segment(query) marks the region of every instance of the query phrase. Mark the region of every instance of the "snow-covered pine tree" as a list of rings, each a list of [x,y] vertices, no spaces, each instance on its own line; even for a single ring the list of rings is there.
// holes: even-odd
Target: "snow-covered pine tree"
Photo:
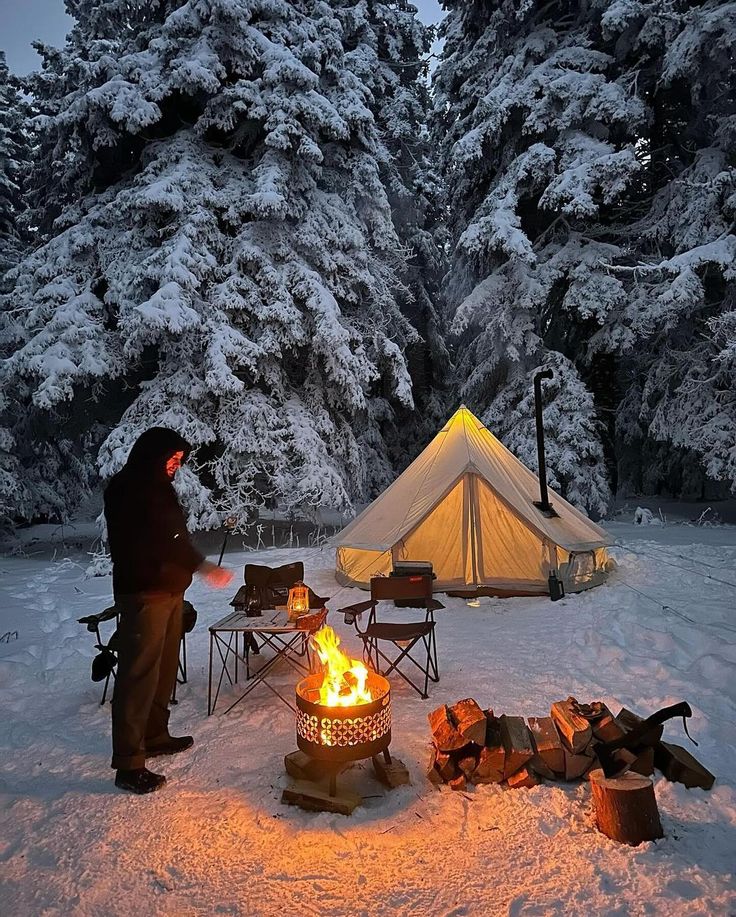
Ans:
[[[454,329],[463,334],[466,397],[497,420],[501,432],[532,458],[533,423],[528,411],[513,409],[535,366],[552,362],[566,377],[547,416],[557,414],[582,436],[558,450],[553,429],[549,460],[560,484],[581,505],[597,509],[609,499],[601,472],[602,440],[596,412],[617,421],[617,458],[641,449],[642,440],[657,438],[706,452],[711,447],[710,474],[729,475],[725,426],[733,423],[733,361],[728,346],[733,254],[733,159],[726,154],[734,123],[732,65],[734,4],[594,0],[590,2],[459,2],[449,2],[444,60],[438,71],[435,121],[449,183],[455,253],[449,293],[456,308]],[[595,411],[584,393],[595,394]],[[703,433],[693,429],[705,417]],[[572,480],[558,469],[572,469]]]
[[[4,290],[6,273],[20,259],[25,239],[20,223],[25,208],[22,192],[22,178],[27,173],[29,156],[27,135],[24,130],[25,104],[20,94],[18,82],[9,72],[4,53],[0,51],[0,294]],[[15,439],[11,431],[16,424],[19,412],[7,392],[0,389],[0,526],[8,523],[18,513],[22,514],[27,504],[26,493],[18,460]],[[0,340],[0,357],[4,356]]]
[[[461,336],[458,360],[463,397],[532,467],[536,466],[532,402],[521,394],[531,392],[533,372],[541,365],[551,365],[561,377],[545,387],[548,466],[562,492],[585,508],[602,512],[611,498],[603,469],[602,435],[578,361],[582,326],[594,327],[621,292],[598,264],[602,255],[612,257],[611,246],[587,231],[609,221],[621,194],[638,169],[633,133],[645,116],[644,106],[615,81],[610,59],[593,45],[591,18],[578,3],[465,2],[457,0],[444,24],[445,48],[436,75],[435,132],[442,149],[454,252],[447,292],[455,308],[454,329]]]
[[[329,4],[318,0],[206,0],[147,2],[78,0],[71,6],[76,22],[63,51],[45,51],[46,66],[35,88],[43,114],[35,186],[43,204],[37,220],[49,237],[16,271],[5,332],[16,344],[3,376],[29,386],[29,412],[50,417],[58,411],[86,418],[91,463],[97,431],[106,433],[98,461],[104,477],[119,468],[139,431],[152,424],[172,425],[196,446],[195,465],[178,476],[196,522],[206,526],[219,510],[244,516],[267,498],[307,510],[321,504],[341,508],[366,493],[367,465],[388,455],[372,404],[411,405],[413,393],[402,350],[413,333],[397,302],[401,255],[381,170],[382,145],[371,112],[371,93],[347,61],[341,21]]]
[[[418,20],[416,5],[405,0],[330,0],[343,24],[348,65],[371,92],[371,107],[384,147],[380,157],[381,175],[387,190],[399,244],[394,267],[402,283],[396,290],[400,307],[417,333],[407,348],[407,359],[413,385],[414,405],[398,411],[387,406],[388,436],[397,466],[406,465],[446,419],[449,408],[450,357],[446,345],[446,324],[439,308],[441,279],[445,271],[443,189],[431,147],[427,123],[431,104],[428,79],[428,56],[435,30]]]
[[[7,66],[4,52],[0,51],[0,291],[2,287],[2,279],[6,272],[19,258],[23,243],[20,221],[24,208],[21,186],[22,175],[28,166],[28,144],[23,128],[25,112],[17,81],[10,73]]]
[[[736,82],[734,78],[734,48],[736,44],[736,2],[693,2],[609,3],[600,18],[604,39],[627,56],[633,86],[648,105],[649,117],[638,144],[642,168],[624,229],[632,257],[613,263],[610,274],[626,285],[626,298],[608,317],[591,348],[618,352],[629,379],[618,414],[620,452],[630,471],[631,485],[650,491],[665,489],[696,498],[708,498],[709,479],[726,482],[736,491],[736,222]]]

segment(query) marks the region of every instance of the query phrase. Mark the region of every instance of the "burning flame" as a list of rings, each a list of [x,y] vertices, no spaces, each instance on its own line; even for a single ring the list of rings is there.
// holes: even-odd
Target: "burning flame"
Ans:
[[[319,703],[326,706],[352,706],[371,702],[373,698],[367,687],[368,670],[359,660],[351,659],[339,649],[340,639],[330,626],[324,626],[314,634],[313,641],[317,654],[324,669],[324,675],[320,691]]]

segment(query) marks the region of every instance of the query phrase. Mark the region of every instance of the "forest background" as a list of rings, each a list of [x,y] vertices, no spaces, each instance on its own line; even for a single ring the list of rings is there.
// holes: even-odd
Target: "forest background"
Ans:
[[[606,516],[615,494],[661,494],[702,500],[725,496],[736,484],[736,309],[734,275],[736,192],[736,2],[646,0],[446,0],[437,35],[405,0],[106,0],[67,0],[71,29],[64,43],[38,46],[41,69],[21,76],[0,62],[0,513],[3,522],[67,518],[123,461],[140,430],[157,423],[177,428],[194,446],[193,460],[178,480],[193,525],[209,529],[231,514],[246,521],[268,506],[309,518],[325,507],[348,512],[380,491],[410,461],[462,400],[532,469],[536,464],[531,378],[542,367],[555,371],[544,392],[550,484],[595,516]]]

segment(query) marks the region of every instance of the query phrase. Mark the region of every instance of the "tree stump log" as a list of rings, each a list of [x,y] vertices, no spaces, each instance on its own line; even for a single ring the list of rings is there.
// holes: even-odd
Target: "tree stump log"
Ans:
[[[664,836],[651,779],[629,772],[617,778],[606,778],[602,769],[594,769],[589,776],[595,809],[597,827],[604,834],[614,840],[636,846],[645,841],[655,840]]]

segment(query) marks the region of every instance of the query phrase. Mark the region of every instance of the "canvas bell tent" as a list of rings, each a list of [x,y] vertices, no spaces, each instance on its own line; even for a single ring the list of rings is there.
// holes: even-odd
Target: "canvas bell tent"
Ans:
[[[534,505],[539,499],[539,480],[465,406],[459,409],[420,455],[371,505],[334,537],[337,580],[342,584],[369,588],[370,577],[390,573],[395,560],[431,561],[436,576],[435,591],[482,589],[507,594],[548,594],[550,572],[555,571],[569,592],[599,584],[610,566],[605,547],[613,542],[609,535],[577,509],[550,491],[555,516],[548,516]]]

